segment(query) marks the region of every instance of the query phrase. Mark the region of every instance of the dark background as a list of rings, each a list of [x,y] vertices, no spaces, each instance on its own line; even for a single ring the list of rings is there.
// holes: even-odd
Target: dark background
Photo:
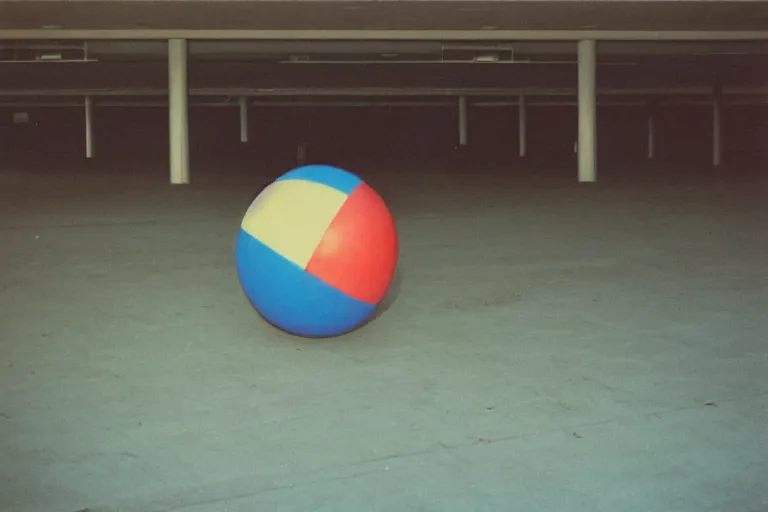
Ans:
[[[306,143],[309,161],[339,165],[353,170],[393,168],[504,169],[572,174],[576,164],[577,112],[573,95],[549,99],[573,102],[568,106],[528,106],[528,157],[518,158],[518,123],[516,106],[472,107],[472,102],[517,99],[469,97],[469,145],[458,150],[458,110],[455,97],[420,98],[448,102],[446,106],[412,107],[308,107],[258,106],[249,109],[249,143],[239,142],[239,114],[235,97],[231,107],[190,107],[191,172],[249,172],[278,175],[296,164],[297,144]],[[0,73],[0,89],[156,89],[157,96],[125,98],[95,96],[94,125],[95,159],[85,160],[84,109],[78,106],[34,107],[29,102],[83,102],[82,96],[2,98],[6,105],[15,101],[21,105],[0,107],[0,170],[39,169],[65,173],[86,170],[168,173],[168,107],[131,107],[99,106],[102,102],[129,99],[166,103],[167,64],[163,59],[144,62],[129,61],[45,65],[21,64],[4,67],[11,72]],[[712,171],[713,113],[709,95],[690,96],[703,103],[683,105],[664,102],[675,99],[658,91],[672,87],[768,87],[768,59],[762,55],[637,59],[632,66],[603,64],[598,65],[598,90],[645,88],[655,92],[645,95],[598,96],[602,100],[632,100],[656,104],[656,160],[647,161],[647,105],[626,106],[602,105],[598,107],[598,155],[602,177],[607,173],[633,173],[653,167],[667,173],[674,168],[696,173]],[[576,90],[577,65],[368,65],[300,66],[245,62],[195,62],[189,63],[189,86],[193,89],[246,87],[311,88],[351,87],[560,88]],[[768,93],[752,97],[752,104],[729,104],[726,96],[722,111],[723,169],[735,177],[760,173],[768,159]],[[29,112],[30,123],[13,124],[13,112]],[[383,102],[399,98],[367,98]],[[191,105],[204,98],[190,97]]]

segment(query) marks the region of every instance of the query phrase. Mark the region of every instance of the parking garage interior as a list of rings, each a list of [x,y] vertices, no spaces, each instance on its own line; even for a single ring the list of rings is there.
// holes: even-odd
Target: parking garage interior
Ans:
[[[296,164],[297,148],[304,146],[308,161],[355,166],[417,162],[426,167],[459,166],[465,161],[509,169],[545,168],[538,172],[574,173],[577,135],[577,45],[573,42],[514,42],[324,41],[314,42],[190,41],[188,52],[190,166],[202,172],[278,172]],[[684,168],[708,174],[712,167],[730,167],[733,173],[755,173],[764,154],[766,103],[765,43],[759,42],[607,42],[599,44],[597,70],[597,133],[600,163],[610,174],[640,173],[657,167]],[[3,45],[8,58],[2,78],[2,145],[5,165],[49,166],[51,159],[62,169],[104,168],[104,173],[121,165],[162,173],[169,158],[168,129],[168,49],[165,41],[70,41],[57,43],[17,41]],[[721,155],[712,160],[716,144]]]
[[[0,462],[0,510],[9,512],[386,511],[531,511],[766,511],[768,392],[766,237],[768,106],[768,10],[762,2],[178,1],[0,2]],[[400,251],[396,277],[371,323],[339,338],[305,341],[266,324],[242,293],[232,252],[243,213],[265,186],[292,168],[314,162],[354,171],[382,195],[397,225]]]

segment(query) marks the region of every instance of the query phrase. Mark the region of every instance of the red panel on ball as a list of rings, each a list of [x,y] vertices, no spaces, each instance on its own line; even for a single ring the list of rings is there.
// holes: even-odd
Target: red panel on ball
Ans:
[[[305,270],[350,296],[373,305],[379,302],[384,298],[393,277],[398,257],[398,240],[395,226],[389,210],[380,196],[367,184],[361,183],[350,195],[337,214],[307,265]]]

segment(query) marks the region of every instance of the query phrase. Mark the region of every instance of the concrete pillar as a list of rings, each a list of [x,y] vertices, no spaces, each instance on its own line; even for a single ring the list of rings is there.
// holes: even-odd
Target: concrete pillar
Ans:
[[[578,178],[579,182],[596,182],[597,168],[596,90],[596,68],[597,60],[595,40],[583,40],[578,43]]]
[[[86,96],[84,106],[85,104],[85,148],[86,158],[89,159],[93,158],[94,153],[93,134],[93,101],[91,96]]]
[[[297,161],[297,166],[304,166],[307,161],[307,148],[306,143],[303,142],[297,145],[297,155],[296,153]]]
[[[467,109],[467,100],[465,96],[461,96],[459,99],[459,146],[466,146],[468,143],[468,132]]]
[[[248,98],[244,96],[239,98],[240,125],[240,143],[248,143],[248,106],[247,102]]]
[[[647,126],[648,130],[647,139],[647,156],[649,160],[655,158],[656,148],[655,118],[654,106],[648,106],[647,121],[648,125]]]
[[[720,90],[716,88],[713,97],[713,148],[712,150],[713,166],[718,167],[721,165],[722,161],[722,100]]]
[[[527,152],[527,118],[526,97],[522,93],[519,97],[518,106],[519,149],[519,156],[522,158],[526,156]]]
[[[169,39],[168,45],[169,93],[169,125],[170,147],[170,178],[172,184],[189,184],[189,144],[188,111],[187,60],[187,41],[183,39]]]

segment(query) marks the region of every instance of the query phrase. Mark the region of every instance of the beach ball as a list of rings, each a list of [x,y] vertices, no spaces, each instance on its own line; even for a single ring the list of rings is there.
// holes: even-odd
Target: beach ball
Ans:
[[[363,324],[370,319],[384,298],[393,279],[398,257],[398,239],[395,225],[389,209],[379,194],[357,176],[342,169],[324,165],[309,165],[292,170],[268,185],[253,201],[242,220],[236,244],[236,266],[239,279],[246,296],[265,320],[285,332],[306,337],[328,337],[343,334]]]

